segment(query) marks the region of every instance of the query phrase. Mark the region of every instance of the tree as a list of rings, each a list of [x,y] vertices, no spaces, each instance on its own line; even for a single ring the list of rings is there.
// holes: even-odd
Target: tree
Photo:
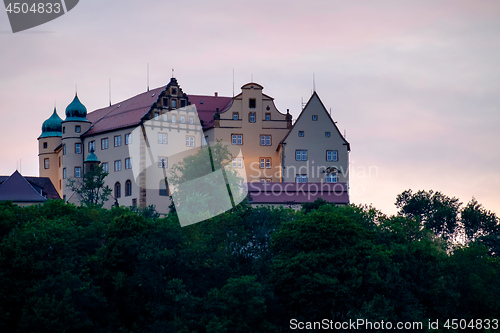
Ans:
[[[230,152],[228,147],[217,141],[214,145],[201,147],[193,152],[195,153],[185,157],[179,162],[173,165],[167,178],[173,189],[172,198],[175,205],[177,215],[182,225],[184,226],[205,220],[220,214],[232,208],[245,198],[246,192],[241,185],[241,179],[235,170],[231,168],[233,156],[237,155],[236,152]]]
[[[435,192],[431,190],[427,192],[422,190],[415,193],[411,190],[407,190],[397,196],[396,205],[399,209],[398,214],[402,216],[419,219],[423,226],[433,231],[438,236],[448,240],[451,236],[456,236],[456,232],[459,231],[459,220],[458,215],[461,204],[457,198],[453,197],[449,197],[439,192]]]
[[[81,179],[68,178],[68,188],[77,194],[82,204],[87,206],[102,207],[105,202],[109,200],[109,196],[112,191],[105,183],[105,179],[108,173],[103,171],[103,165],[96,165],[88,168]]]

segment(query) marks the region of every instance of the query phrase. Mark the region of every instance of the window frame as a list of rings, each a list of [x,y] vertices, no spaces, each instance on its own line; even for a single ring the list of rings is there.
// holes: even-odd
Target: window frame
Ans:
[[[298,131],[298,136],[300,137],[304,137],[305,136],[305,132],[303,131]]]
[[[168,160],[166,156],[159,156],[158,159],[158,165],[157,163],[158,168],[165,169],[169,168],[168,167]]]
[[[74,177],[77,178],[81,178],[82,174],[81,171],[82,171],[80,166],[76,166],[75,168],[74,166]]]
[[[243,145],[243,134],[233,133],[231,135],[231,144],[234,145]],[[235,139],[236,137],[236,141]]]
[[[114,138],[114,147],[119,147],[123,144],[122,143],[121,135],[115,135]]]
[[[119,160],[115,160],[114,163],[114,171],[117,172],[121,171],[122,169],[122,163],[121,159]]]
[[[260,157],[259,160],[259,165],[260,169],[271,169],[272,167],[272,158],[270,157]]]
[[[125,185],[125,197],[130,196],[132,196],[132,184],[131,180],[127,179],[129,180],[126,180]]]
[[[82,152],[82,144],[77,142],[76,144],[75,142],[75,154],[81,154]]]
[[[127,158],[125,158],[125,169],[132,169],[132,167],[131,158],[129,157]]]
[[[44,169],[50,169],[50,159],[48,158],[44,158]]]
[[[326,150],[326,161],[330,162],[334,162],[338,161],[338,150]],[[331,153],[331,157],[329,160],[329,153]]]
[[[295,160],[298,161],[307,161],[308,159],[308,153],[307,149],[296,149],[295,152]],[[301,156],[300,157],[300,158],[297,157]],[[305,159],[304,157],[305,155]]]
[[[193,136],[187,135],[186,138],[186,147],[195,147],[195,137]]]
[[[260,137],[260,145],[263,146],[272,146],[272,135],[266,134],[261,134]]]
[[[168,133],[162,132],[158,132],[158,144],[168,144]]]
[[[296,180],[295,180],[297,184],[306,183],[307,183],[307,174],[296,174]]]
[[[101,141],[101,150],[105,150],[109,148],[109,139],[107,136],[106,138],[102,138]]]

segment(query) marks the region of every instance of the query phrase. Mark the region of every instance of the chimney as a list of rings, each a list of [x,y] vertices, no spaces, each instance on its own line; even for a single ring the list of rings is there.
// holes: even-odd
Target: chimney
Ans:
[[[215,92],[214,95],[216,97],[218,97],[218,92]]]

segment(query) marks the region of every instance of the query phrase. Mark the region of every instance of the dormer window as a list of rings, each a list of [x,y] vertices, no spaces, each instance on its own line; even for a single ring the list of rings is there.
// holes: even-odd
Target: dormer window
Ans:
[[[313,121],[317,121],[318,120],[318,116],[316,115],[312,115],[312,119]]]
[[[172,95],[177,95],[177,88],[173,87],[172,86],[171,91]]]

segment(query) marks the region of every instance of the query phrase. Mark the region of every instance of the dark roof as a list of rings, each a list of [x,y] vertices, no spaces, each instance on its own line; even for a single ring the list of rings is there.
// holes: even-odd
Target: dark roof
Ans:
[[[157,102],[160,94],[168,86],[163,86],[140,94],[123,101],[104,108],[93,111],[87,115],[87,119],[92,122],[92,127],[82,136],[88,136],[121,128],[136,126],[140,124],[141,120],[151,109],[153,104]],[[203,128],[206,129],[213,127],[213,115],[218,107],[220,112],[226,111],[230,106],[232,101],[231,97],[197,95],[188,95],[188,99],[191,104],[196,106],[200,118],[203,122]]]
[[[253,203],[282,204],[299,204],[309,202],[314,202],[316,199],[321,198],[331,203],[344,204],[349,204],[349,198],[347,184],[343,183],[259,183],[248,183],[248,193],[250,198]]]
[[[42,193],[42,196],[48,199],[61,199],[57,191],[51,181],[49,177],[29,177],[31,176],[25,177],[21,176],[38,192],[36,193]],[[10,176],[0,176],[0,185],[6,181]],[[8,199],[11,200],[13,199]]]
[[[213,116],[218,107],[220,113],[227,111],[232,104],[232,98],[230,97],[215,96],[195,95],[188,95],[189,102],[193,105],[195,105],[204,130],[214,127],[214,120]]]
[[[164,86],[146,92],[133,97],[105,108],[99,109],[92,112],[87,115],[87,119],[92,122],[92,126],[83,136],[87,136],[116,129],[139,125],[142,117],[150,111],[153,104],[158,101],[158,95],[166,88]]]
[[[6,178],[0,185],[0,201],[11,200],[15,202],[43,202],[47,200],[46,198],[42,196],[41,192],[37,191],[20,173],[16,170],[11,176]]]

